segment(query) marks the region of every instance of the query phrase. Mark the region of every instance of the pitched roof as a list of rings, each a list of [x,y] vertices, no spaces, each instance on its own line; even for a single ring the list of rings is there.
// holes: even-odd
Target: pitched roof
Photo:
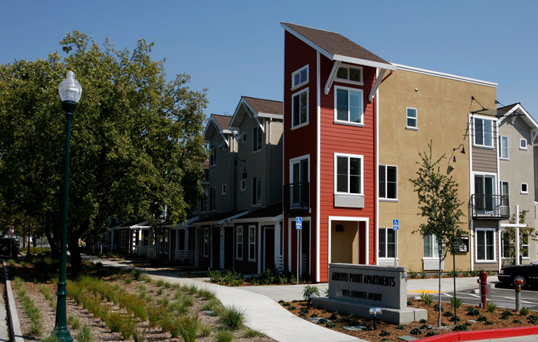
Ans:
[[[530,115],[520,103],[516,103],[503,107],[497,108],[497,115],[501,122],[505,119],[511,116],[515,118],[515,117],[520,116],[523,120],[530,128],[534,130],[538,130],[538,124],[534,118]]]
[[[281,24],[284,29],[305,42],[332,60],[339,60],[343,62],[348,62],[356,64],[364,65],[386,69],[395,70],[395,67],[385,60],[359,45],[338,33],[321,30],[283,22]]]
[[[216,122],[219,126],[221,130],[227,129],[232,118],[231,116],[222,115],[216,114],[212,114],[212,115]]]
[[[283,115],[283,101],[278,101],[262,99],[243,96],[243,99],[258,113],[274,114]]]
[[[282,202],[278,202],[269,206],[255,210],[245,215],[240,217],[241,220],[245,221],[249,219],[262,218],[269,218],[276,217],[282,214],[283,212],[283,204]]]

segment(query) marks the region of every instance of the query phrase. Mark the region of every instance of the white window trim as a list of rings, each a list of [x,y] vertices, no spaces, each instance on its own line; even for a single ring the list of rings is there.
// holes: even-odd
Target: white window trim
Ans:
[[[247,181],[246,179],[242,179],[240,182],[240,191],[242,192],[246,191],[246,185]]]
[[[226,184],[222,184],[222,190],[221,194],[224,195],[226,195],[227,191],[226,186],[227,188]]]
[[[348,77],[349,75],[349,68],[360,69],[361,79],[359,82],[355,81],[350,81],[352,80],[339,78],[336,75],[335,80],[337,82],[358,85],[364,85],[364,71],[362,66],[353,65],[349,64],[341,63],[339,67],[340,68],[347,68],[348,70]]]
[[[399,193],[398,188],[398,167],[395,165],[379,164],[379,166],[384,166],[385,168],[385,194],[387,191],[386,192],[387,186],[386,187],[387,178],[387,167],[395,167],[396,169],[396,198],[391,198],[381,197],[381,195],[379,195],[379,199],[380,201],[389,202],[398,202],[398,197]],[[378,186],[379,188],[379,183]]]
[[[248,252],[248,261],[256,261],[256,236],[257,234],[255,225],[250,225],[249,228],[249,232],[248,237],[249,235],[248,247],[249,245]],[[254,258],[250,258],[250,246],[253,245],[254,245]],[[251,229],[253,229],[254,233],[254,242],[251,242]]]
[[[209,257],[209,253],[211,242],[211,235],[209,232],[209,228],[204,228],[203,233],[203,248],[202,246],[203,252],[203,257]],[[206,248],[206,241],[205,243],[206,233],[208,238],[207,247],[207,251]]]
[[[521,183],[520,190],[521,190],[521,194],[528,195],[529,193],[528,189],[529,189],[528,183]],[[526,189],[526,191],[523,190],[523,186],[525,185]]]
[[[509,140],[508,136],[500,136],[499,139],[499,159],[504,160],[509,160]],[[502,140],[503,142],[503,138],[506,138],[506,146],[507,156],[505,157],[502,156],[503,145]]]
[[[334,86],[334,123],[339,124],[362,127],[364,126],[364,94],[362,89],[353,88],[338,86]],[[349,92],[352,91],[360,93],[361,100],[361,104],[360,113],[361,121],[357,123],[349,121]],[[348,91],[348,120],[339,120],[337,117],[337,89],[342,89]]]
[[[520,138],[520,142],[519,147],[520,150],[527,150],[528,148],[528,143],[527,139],[523,138]],[[525,146],[522,146],[522,142],[524,141],[525,142]]]
[[[406,107],[406,129],[411,130],[418,130],[418,109],[416,108],[410,107]],[[411,109],[415,110],[416,116],[415,118],[408,116],[408,112],[410,108]],[[416,126],[410,126],[407,124],[409,118],[414,119],[416,122]]]
[[[351,196],[364,196],[364,156],[362,155],[345,154],[339,153],[335,153],[334,156],[334,193],[339,194]],[[349,186],[350,185],[349,178],[349,158],[356,158],[360,159],[361,169],[361,193],[349,193]],[[341,192],[337,191],[337,161],[338,157],[348,157],[348,192]]]
[[[496,229],[494,228],[476,228],[475,231],[475,242],[476,254],[475,263],[493,263],[497,262],[497,243],[496,239],[497,239],[496,233],[495,235]],[[493,243],[494,249],[493,248],[494,254],[494,259],[492,260],[479,260],[478,257],[478,232],[480,231],[492,231],[493,233],[493,239],[494,239]],[[485,254],[488,254],[485,250]]]
[[[210,167],[218,165],[217,164],[218,160],[217,155],[217,151],[218,149],[216,144],[212,144],[210,148]]]
[[[244,231],[243,226],[237,226],[236,234],[236,238],[235,242],[236,246],[236,251],[235,256],[236,260],[243,260],[244,258],[244,254],[243,256],[244,250]],[[242,242],[240,243],[238,242],[239,232],[240,230],[241,232]],[[239,257],[239,244],[241,244],[242,257]]]
[[[292,87],[291,89],[292,91],[300,87],[309,83],[309,65],[307,64],[308,65],[304,66],[292,73],[291,80]],[[294,85],[294,79],[295,75],[300,74],[302,70],[303,70],[306,69],[307,77],[307,79],[301,83]]]
[[[473,147],[488,149],[494,149],[495,147],[495,132],[496,124],[495,126],[496,121],[490,117],[478,116],[474,116],[472,119],[472,130],[473,140],[472,138]],[[476,122],[475,124],[476,119],[491,121],[491,125],[492,139],[491,138],[492,145],[477,144],[476,141]],[[485,135],[484,137],[483,136],[485,142]]]
[[[291,129],[293,130],[298,128],[303,127],[309,124],[309,102],[310,98],[309,93],[309,88],[305,88],[305,89],[292,94],[292,101],[291,106],[292,104],[291,113],[292,111],[291,122]],[[303,93],[305,92],[307,93],[306,110],[306,121],[302,123],[300,123],[294,126],[293,124],[293,120],[294,114],[293,110],[294,105],[293,104],[295,96],[301,96],[299,95]]]
[[[263,192],[261,193],[260,198],[260,203],[255,203],[254,198],[255,195],[256,197],[257,190],[255,194],[253,189],[251,205],[255,207],[256,206],[261,206],[263,202]],[[257,176],[252,178],[253,179],[260,179],[260,191],[263,191],[261,176]]]
[[[502,196],[507,195],[508,197],[508,203],[510,203],[510,183],[507,181],[500,181],[499,194]],[[508,192],[506,195],[503,191],[503,183],[507,183],[508,185]],[[501,202],[502,204],[502,201]]]
[[[262,151],[263,147],[263,133],[260,128],[261,127],[256,126],[254,128],[253,126],[252,141],[252,153],[258,153]],[[258,143],[258,138],[261,133],[261,137],[262,137],[260,146],[258,148],[257,141]]]
[[[310,154],[307,154],[305,155],[290,159],[289,162],[289,178],[291,184],[294,177],[293,170],[293,165],[300,162],[305,159],[307,160],[308,168],[308,182],[310,182]]]
[[[439,256],[435,257],[436,256],[430,257],[425,257],[424,254],[424,235],[422,238],[423,245],[422,248],[422,259],[425,260],[438,260],[439,258]],[[434,254],[435,248],[434,243],[434,241],[437,244],[437,240],[435,237],[435,241],[433,239],[433,237],[436,235],[434,234],[431,234],[426,236],[429,236],[432,240],[432,245],[431,243],[432,249],[432,255]],[[438,253],[440,252],[439,250]]]
[[[386,256],[388,253],[388,231],[394,231],[395,239],[395,251],[396,259],[400,259],[398,257],[398,234],[392,229],[394,228],[385,228],[381,227],[379,228],[378,228],[378,236],[380,235],[379,230],[384,229],[385,231],[386,229],[384,245],[385,243],[385,248]],[[390,257],[384,256],[386,257],[380,257],[379,254],[379,242],[382,242],[378,240],[378,247],[377,245],[378,253],[378,259],[383,260],[394,260],[394,257]]]

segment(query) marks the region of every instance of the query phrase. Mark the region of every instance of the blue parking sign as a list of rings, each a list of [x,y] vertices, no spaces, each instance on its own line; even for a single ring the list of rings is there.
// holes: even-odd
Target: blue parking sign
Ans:
[[[399,230],[399,219],[393,219],[393,230]]]
[[[296,229],[300,230],[301,228],[302,230],[302,217],[296,217]]]

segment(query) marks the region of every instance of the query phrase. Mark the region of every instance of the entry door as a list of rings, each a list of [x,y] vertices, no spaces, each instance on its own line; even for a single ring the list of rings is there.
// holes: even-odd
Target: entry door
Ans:
[[[309,275],[310,273],[310,221],[303,221],[303,225],[300,234],[301,240],[300,244],[301,252],[301,258],[300,262],[301,268],[300,276]]]
[[[264,269],[275,269],[275,247],[274,249],[275,241],[275,229],[272,227],[264,227],[265,242],[264,249]]]
[[[233,268],[234,246],[233,227],[225,227],[225,247],[224,245],[225,251],[224,250],[225,257],[224,268],[227,269],[231,270]]]

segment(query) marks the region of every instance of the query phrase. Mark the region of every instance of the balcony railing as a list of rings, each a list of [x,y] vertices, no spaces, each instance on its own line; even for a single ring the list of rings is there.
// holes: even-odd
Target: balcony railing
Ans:
[[[508,219],[510,216],[510,210],[509,199],[507,195],[475,194],[471,196],[472,214],[473,218],[478,219]]]
[[[300,183],[293,183],[284,185],[284,212],[288,214],[293,213],[299,213],[308,212],[309,208],[309,182],[302,182]]]

